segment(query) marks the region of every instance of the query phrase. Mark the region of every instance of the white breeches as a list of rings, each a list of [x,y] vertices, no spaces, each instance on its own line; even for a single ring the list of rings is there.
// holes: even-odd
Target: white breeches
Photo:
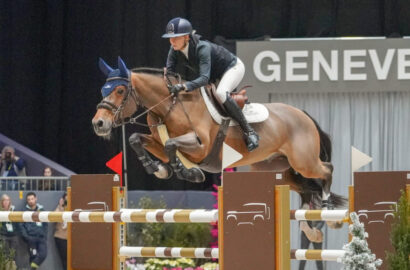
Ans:
[[[245,67],[242,61],[238,58],[237,59],[237,63],[232,67],[226,71],[222,77],[218,86],[216,90],[216,95],[223,104],[226,100],[226,93],[232,91],[238,86],[242,79],[245,73]]]

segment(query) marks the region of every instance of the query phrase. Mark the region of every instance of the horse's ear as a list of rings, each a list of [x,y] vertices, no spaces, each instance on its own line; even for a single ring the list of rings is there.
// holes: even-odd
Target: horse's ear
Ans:
[[[128,77],[130,72],[128,68],[126,66],[124,62],[121,58],[121,57],[118,56],[118,67],[120,71],[120,75],[123,77]]]
[[[102,72],[107,76],[114,70],[101,58],[99,58],[99,67]]]

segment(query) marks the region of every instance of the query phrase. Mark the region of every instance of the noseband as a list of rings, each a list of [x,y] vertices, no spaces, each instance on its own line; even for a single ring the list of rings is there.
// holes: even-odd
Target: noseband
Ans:
[[[105,109],[112,112],[114,116],[113,128],[121,126],[129,123],[147,127],[153,127],[157,126],[162,125],[172,110],[177,100],[179,101],[178,97],[171,94],[153,106],[147,109],[143,112],[135,117],[129,118],[126,121],[122,116],[122,112],[130,96],[131,96],[135,103],[137,107],[141,104],[138,100],[136,92],[132,85],[131,80],[129,75],[129,78],[117,77],[108,78],[106,81],[123,80],[127,82],[127,91],[124,98],[122,102],[118,107],[114,104],[104,99],[97,105],[97,109]],[[165,115],[162,119],[151,111],[156,107],[163,103],[172,97],[171,105]],[[148,113],[151,113],[156,116],[159,120],[158,124],[148,125],[137,122],[137,119]],[[172,86],[172,83],[169,77],[173,77],[177,79],[180,84],[181,80],[181,76],[179,74],[171,72],[167,72],[164,70],[163,76],[169,90]],[[162,70],[153,68],[136,68],[131,71],[136,72],[142,72],[155,73],[157,74],[162,71]],[[184,111],[190,122],[190,120],[184,109]],[[182,107],[184,105],[181,103]]]

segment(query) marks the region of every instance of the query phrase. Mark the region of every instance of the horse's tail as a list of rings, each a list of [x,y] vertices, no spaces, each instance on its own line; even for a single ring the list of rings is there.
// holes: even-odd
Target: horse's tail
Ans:
[[[320,157],[321,161],[327,162],[331,162],[332,154],[332,146],[331,142],[330,135],[324,132],[319,125],[316,120],[305,111],[303,111],[314,123],[319,133],[320,141]]]
[[[302,187],[303,192],[305,193],[301,194],[303,202],[310,202],[314,204],[315,208],[320,208],[322,201],[322,180],[318,179],[305,178],[300,174],[296,174],[296,179]],[[315,119],[309,115],[305,110],[304,112],[314,123],[319,133],[320,139],[320,160],[326,162],[331,162],[332,156],[332,146],[331,142],[330,135],[323,131]],[[340,195],[331,192],[329,199],[335,207],[345,207],[348,200],[344,197]]]

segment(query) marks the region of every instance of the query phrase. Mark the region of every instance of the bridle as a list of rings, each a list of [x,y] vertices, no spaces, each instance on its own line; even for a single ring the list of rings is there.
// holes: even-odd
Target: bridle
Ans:
[[[112,124],[114,128],[122,125],[126,124],[122,117],[124,107],[125,107],[131,95],[131,97],[137,106],[137,108],[139,103],[137,98],[136,93],[133,87],[130,79],[130,75],[129,74],[128,78],[118,77],[112,77],[107,79],[106,82],[117,80],[122,80],[127,82],[126,91],[125,95],[120,105],[118,106],[117,106],[113,103],[104,99],[98,104],[97,105],[97,110],[100,109],[105,109],[112,112],[114,115],[114,120],[113,124]]]
[[[117,80],[122,80],[127,82],[126,93],[121,103],[118,107],[113,103],[104,99],[97,105],[97,109],[105,109],[112,112],[114,115],[114,120],[112,124],[113,128],[128,124],[128,123],[148,127],[155,127],[163,124],[165,120],[168,116],[175,104],[177,99],[177,97],[171,94],[153,106],[147,109],[143,112],[137,116],[126,119],[123,118],[123,111],[128,101],[131,97],[135,104],[137,108],[141,103],[138,99],[136,92],[132,85],[131,80],[131,71],[128,78],[118,77],[112,77],[107,79],[106,82]],[[156,107],[172,97],[173,99],[171,105],[163,119],[151,111]],[[151,113],[159,119],[159,123],[157,124],[149,125],[136,121],[141,117],[147,113]],[[177,78],[178,82],[181,82],[181,78],[179,74],[164,71],[163,75],[169,90],[173,86],[170,78],[168,77],[171,76]],[[134,72],[153,72],[157,73],[162,72],[162,70],[153,68],[137,68],[132,70]]]
[[[128,124],[128,123],[142,126],[151,128],[159,126],[163,124],[169,115],[177,101],[181,104],[184,113],[191,127],[194,132],[199,143],[202,144],[197,132],[183,104],[178,97],[178,95],[171,94],[153,106],[147,109],[143,112],[135,117],[131,117],[127,119],[122,118],[123,114],[123,110],[131,96],[137,108],[141,103],[138,99],[136,92],[132,85],[131,78],[131,71],[127,78],[119,77],[113,77],[106,80],[107,82],[117,80],[123,80],[127,82],[126,93],[121,103],[118,107],[114,104],[104,99],[97,105],[97,109],[105,109],[111,111],[114,115],[114,120],[111,126],[114,128]],[[155,114],[152,110],[156,107],[160,105],[172,97],[172,103],[164,117],[162,118]],[[168,73],[164,67],[163,73],[163,77],[168,88],[169,91],[173,85],[170,76],[176,78],[178,83],[181,83],[181,76],[177,73],[169,72]],[[136,121],[143,116],[148,113],[149,113],[158,119],[158,123],[149,125]],[[137,68],[132,70],[134,72],[153,72],[157,73],[157,74],[163,70],[152,68]]]

